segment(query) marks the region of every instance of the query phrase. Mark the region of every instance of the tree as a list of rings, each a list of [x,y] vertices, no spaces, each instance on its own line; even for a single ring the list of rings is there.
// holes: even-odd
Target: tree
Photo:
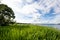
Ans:
[[[0,25],[10,25],[8,24],[12,21],[11,20],[15,18],[15,16],[13,10],[11,8],[4,4],[0,4]]]

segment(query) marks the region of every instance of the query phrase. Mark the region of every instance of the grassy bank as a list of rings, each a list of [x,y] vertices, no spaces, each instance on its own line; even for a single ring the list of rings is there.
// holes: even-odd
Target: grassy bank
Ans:
[[[56,29],[47,27],[34,25],[28,24],[17,24],[19,25],[15,24],[17,25],[6,26],[2,26],[2,28],[0,25],[0,40],[60,40],[60,31]]]

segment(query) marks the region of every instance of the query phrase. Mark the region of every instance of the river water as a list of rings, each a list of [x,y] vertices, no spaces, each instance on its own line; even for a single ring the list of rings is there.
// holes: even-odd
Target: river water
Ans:
[[[39,24],[42,26],[46,26],[56,28],[60,29],[60,25],[55,25],[45,24],[41,24],[43,25]]]

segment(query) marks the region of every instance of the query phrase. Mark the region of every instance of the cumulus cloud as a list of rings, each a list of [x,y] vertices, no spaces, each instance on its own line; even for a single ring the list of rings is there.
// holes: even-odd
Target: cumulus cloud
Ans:
[[[59,19],[60,21],[59,17],[60,19],[60,1],[58,0],[3,0],[2,3],[6,4],[10,7],[12,8],[15,13],[16,17],[16,21],[18,22],[27,23],[60,23]]]

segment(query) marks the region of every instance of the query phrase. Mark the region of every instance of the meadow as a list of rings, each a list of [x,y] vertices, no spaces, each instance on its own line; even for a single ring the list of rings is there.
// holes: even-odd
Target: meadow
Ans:
[[[13,24],[15,25],[5,26],[0,26],[0,40],[60,40],[60,30],[53,28],[49,27],[41,26],[30,24]]]

